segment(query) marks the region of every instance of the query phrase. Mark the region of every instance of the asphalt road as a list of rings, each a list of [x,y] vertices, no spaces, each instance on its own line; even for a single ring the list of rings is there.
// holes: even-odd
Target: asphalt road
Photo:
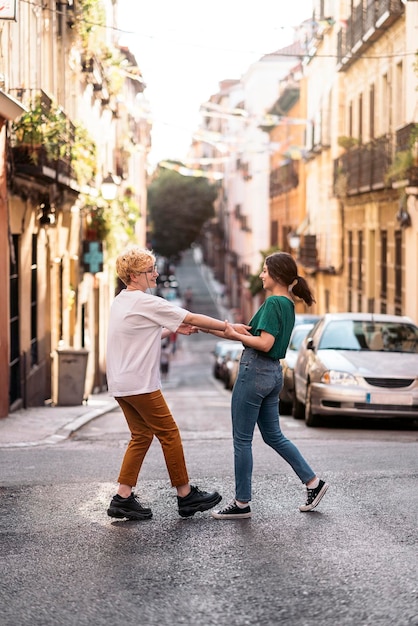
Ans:
[[[283,430],[298,445],[314,468],[332,485],[320,506],[313,513],[301,514],[297,508],[304,499],[304,491],[289,467],[263,444],[258,434],[254,441],[254,489],[251,520],[219,521],[205,513],[186,520],[177,515],[175,492],[170,487],[159,444],[152,444],[137,487],[142,501],[153,508],[154,519],[140,523],[113,520],[105,515],[128,437],[122,414],[117,410],[91,422],[65,442],[49,446],[0,450],[0,557],[0,625],[5,626],[33,626],[196,625],[376,626],[418,626],[417,489],[418,432],[389,424],[310,429],[290,417],[282,417]],[[227,502],[233,495],[232,447],[229,412],[230,394],[211,375],[211,350],[214,340],[206,335],[182,338],[163,389],[181,430],[191,481],[206,489],[218,488]],[[198,280],[192,285],[196,293]]]

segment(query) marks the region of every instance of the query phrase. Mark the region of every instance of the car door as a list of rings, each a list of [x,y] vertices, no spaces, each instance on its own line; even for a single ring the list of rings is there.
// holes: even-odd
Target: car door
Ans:
[[[317,347],[320,335],[324,326],[324,322],[321,320],[310,330],[305,338],[299,351],[295,367],[294,375],[295,383],[295,396],[298,402],[303,404],[305,403],[307,383],[310,369],[315,358],[315,347]]]

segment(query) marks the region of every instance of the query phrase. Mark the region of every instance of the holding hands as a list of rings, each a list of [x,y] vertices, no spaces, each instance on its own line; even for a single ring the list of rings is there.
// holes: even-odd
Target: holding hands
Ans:
[[[226,320],[226,325],[231,327],[236,333],[241,334],[247,335],[251,335],[252,334],[248,331],[251,329],[251,326],[240,323],[233,324],[229,324]]]
[[[182,322],[184,323],[181,323],[176,332],[183,335],[190,335],[198,332],[198,328],[197,327],[187,323]]]

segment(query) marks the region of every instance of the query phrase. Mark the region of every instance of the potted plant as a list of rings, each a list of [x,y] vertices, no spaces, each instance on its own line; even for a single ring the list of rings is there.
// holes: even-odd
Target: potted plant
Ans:
[[[55,160],[67,154],[70,136],[69,121],[61,108],[51,103],[45,104],[41,96],[37,96],[28,111],[12,124],[12,144],[14,148],[25,153],[34,163],[38,163],[41,150],[44,150],[48,160]]]
[[[344,149],[349,150],[359,145],[360,141],[356,138],[351,136],[339,136],[337,140],[338,145]]]

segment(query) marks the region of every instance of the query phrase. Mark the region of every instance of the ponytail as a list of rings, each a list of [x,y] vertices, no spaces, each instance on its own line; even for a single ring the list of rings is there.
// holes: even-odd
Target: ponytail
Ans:
[[[265,260],[270,276],[279,283],[288,286],[289,294],[297,297],[301,299],[310,307],[315,301],[313,294],[310,289],[307,282],[303,277],[298,275],[297,270],[297,265],[292,255],[284,252],[278,252],[267,256]]]
[[[289,287],[289,291],[297,297],[301,299],[310,307],[315,301],[315,300],[306,280],[298,274],[293,282]]]

